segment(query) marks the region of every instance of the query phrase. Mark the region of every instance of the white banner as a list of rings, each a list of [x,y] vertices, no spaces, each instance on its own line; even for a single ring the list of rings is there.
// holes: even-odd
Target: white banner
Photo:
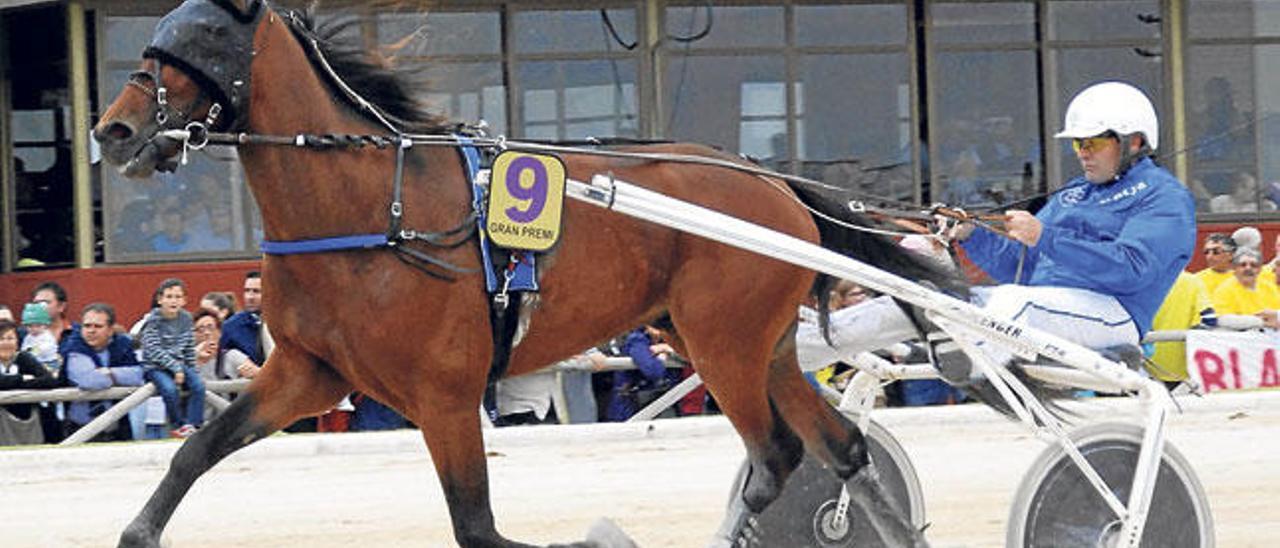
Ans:
[[[1251,388],[1280,386],[1280,376],[1277,365],[1277,350],[1280,346],[1280,336],[1273,332],[1248,332],[1238,333],[1188,330],[1186,340],[1186,352],[1189,376],[1206,392]]]

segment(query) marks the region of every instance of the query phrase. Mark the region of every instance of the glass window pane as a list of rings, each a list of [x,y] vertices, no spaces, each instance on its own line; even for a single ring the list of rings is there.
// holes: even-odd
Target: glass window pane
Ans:
[[[599,10],[559,11],[520,11],[515,14],[515,46],[517,51],[523,53],[601,51],[623,50],[607,32],[604,19]],[[636,25],[634,9],[610,9],[607,13],[610,21],[622,40],[629,44],[636,41]]]
[[[1085,49],[1063,49],[1050,52],[1057,69],[1057,103],[1048,106],[1053,109],[1049,114],[1051,133],[1060,130],[1067,105],[1073,96],[1090,85],[1101,81],[1116,80],[1130,83],[1142,90],[1152,100],[1162,127],[1159,155],[1165,165],[1172,165],[1170,154],[1176,153],[1163,146],[1168,143],[1168,125],[1164,108],[1164,92],[1162,82],[1162,58],[1146,56],[1135,52],[1133,48],[1117,48]],[[1081,174],[1079,163],[1067,140],[1055,139],[1050,145],[1051,154],[1049,160],[1056,163],[1060,177],[1049,181],[1049,188],[1057,188],[1067,181]]]
[[[1098,40],[1140,38],[1159,38],[1161,9],[1157,0],[1087,0],[1087,1],[1049,2],[1049,34],[1051,40]]]
[[[984,43],[1018,41],[1032,41],[1035,37],[1035,12],[1033,4],[1026,2],[998,3],[968,4],[955,3],[933,4],[930,9],[932,20],[932,38],[937,43]]]
[[[424,97],[429,107],[455,121],[473,123],[483,120],[488,123],[492,133],[506,134],[508,130],[506,115],[506,98],[501,65],[497,61],[489,63],[441,63],[435,62],[419,63],[418,72],[422,74],[426,83]]]
[[[1280,113],[1280,79],[1274,71],[1280,70],[1280,46],[1195,46],[1189,49],[1187,86],[1188,156],[1191,174],[1189,184],[1196,194],[1202,213],[1232,213],[1274,211],[1280,197]]]
[[[1242,37],[1273,37],[1280,36],[1280,0],[1188,0],[1188,22],[1191,38]]]
[[[638,136],[636,92],[636,63],[629,61],[593,60],[589,61],[557,61],[521,63],[517,69],[517,77],[522,90],[523,114],[526,124],[523,132],[526,137],[547,138],[547,128],[556,131],[549,138],[562,139],[577,139],[589,137]]]
[[[931,131],[936,143],[937,159],[932,162],[933,200],[961,206],[995,206],[1037,193],[1041,149],[1038,125],[1039,101],[1036,88],[1024,84],[1035,81],[1036,62],[1034,52],[1026,51],[943,53],[937,57],[937,86],[947,92],[936,94],[935,118]]]
[[[670,117],[665,122],[668,126],[662,134],[674,139],[703,143],[738,153],[743,143],[751,143],[753,147],[767,141],[767,150],[754,150],[761,159],[783,158],[787,157],[785,127],[780,139],[770,135],[762,138],[758,135],[765,130],[763,125],[755,124],[744,127],[743,123],[748,115],[741,111],[751,90],[770,84],[782,85],[786,78],[783,59],[779,57],[720,56],[677,56],[667,66],[664,112]],[[752,134],[750,138],[740,136],[745,132]]]
[[[190,163],[172,174],[159,174],[147,180],[126,179],[113,167],[100,162],[96,165],[101,184],[106,262],[166,261],[181,258],[253,257],[262,235],[260,216],[245,183],[242,169],[233,148],[212,147],[190,156]],[[158,17],[112,17],[105,17],[105,56],[110,60],[131,62],[139,59],[143,48],[149,42]],[[98,105],[108,105],[120,93],[131,69],[100,70]]]
[[[105,47],[105,51],[107,59],[122,60],[140,60],[143,52],[150,43],[156,26],[159,21],[159,17],[121,17],[110,17],[106,19],[102,36]]]
[[[377,18],[379,44],[386,45],[398,43],[412,36],[406,43],[410,55],[501,54],[500,18],[497,12],[459,12],[425,11],[420,13],[380,14]]]
[[[858,189],[878,195],[910,200],[914,198],[911,137],[911,101],[908,60],[906,54],[862,54],[858,55],[814,55],[802,57],[798,65],[798,76],[804,83],[802,96],[809,109],[804,116],[803,140],[807,145],[798,157],[805,162],[805,175],[835,185]],[[866,74],[876,74],[877,78],[865,78]]]
[[[907,11],[905,5],[881,5],[819,6],[797,5],[795,9],[796,41],[799,46],[847,46],[870,45],[894,45],[905,44],[907,39]]]
[[[712,21],[708,23],[707,8],[700,4],[695,6],[669,7],[665,10],[667,35],[669,40],[675,37],[692,37],[704,31],[710,23],[710,31],[708,35],[690,44],[693,48],[780,46],[785,44],[784,12],[782,7],[739,7],[717,6],[713,8]],[[684,44],[677,42],[669,42],[673,48],[683,48]]]
[[[253,207],[249,204],[242,171],[233,151],[220,150],[191,154],[190,163],[171,174],[159,173],[147,180],[126,179],[113,169],[104,169],[104,207],[106,227],[106,255],[109,262],[168,259],[190,256],[244,256],[256,250],[261,234]]]

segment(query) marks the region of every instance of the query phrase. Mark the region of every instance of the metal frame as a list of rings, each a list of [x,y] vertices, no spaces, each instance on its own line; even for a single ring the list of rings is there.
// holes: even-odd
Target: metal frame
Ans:
[[[666,196],[606,175],[595,175],[589,183],[568,180],[566,193],[569,197],[636,218],[845,279],[924,308],[930,319],[953,337],[990,380],[1024,424],[1041,436],[1060,444],[1123,523],[1120,545],[1134,547],[1140,543],[1164,445],[1167,405],[1165,386],[1079,345],[1059,337],[989,315],[980,308],[808,242],[687,202]],[[1027,361],[1042,355],[1071,368],[1060,373],[1050,368],[1032,368],[1028,372],[1054,382],[1078,382],[1091,386],[1111,387],[1116,392],[1137,392],[1144,417],[1144,436],[1128,504],[1118,499],[1070,440],[1062,423],[1044,408],[1027,387],[1000,364],[993,363],[973,346],[979,339],[1004,346]],[[851,396],[849,391],[842,402],[868,403],[867,395]],[[902,375],[925,376],[920,369],[902,369]],[[881,364],[880,371],[893,371]],[[870,415],[863,410],[863,421]]]

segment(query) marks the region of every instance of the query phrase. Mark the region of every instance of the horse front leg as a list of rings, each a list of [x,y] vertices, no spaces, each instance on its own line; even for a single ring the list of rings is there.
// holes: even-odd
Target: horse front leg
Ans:
[[[351,390],[350,385],[327,366],[308,355],[280,344],[247,390],[226,411],[185,441],[175,454],[164,477],[144,507],[122,534],[119,543],[120,548],[155,548],[160,546],[160,536],[176,508],[195,481],[204,473],[229,454],[271,434],[298,419],[326,411]]]
[[[430,410],[413,420],[420,425],[442,488],[449,510],[456,543],[463,548],[533,548],[533,546],[505,538],[497,531],[491,505],[485,452],[479,417],[479,399],[471,403],[461,402],[445,405],[431,405],[451,399],[447,396],[425,399]],[[603,548],[597,542],[578,542],[569,544],[556,544],[551,547]]]

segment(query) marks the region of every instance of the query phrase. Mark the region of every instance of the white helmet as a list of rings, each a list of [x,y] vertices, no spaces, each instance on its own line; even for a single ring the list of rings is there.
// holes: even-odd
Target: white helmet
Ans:
[[[1086,88],[1074,97],[1067,108],[1063,130],[1056,134],[1055,138],[1088,138],[1110,131],[1120,135],[1142,133],[1153,152],[1157,148],[1159,132],[1158,120],[1152,103],[1142,91],[1129,84],[1111,81],[1099,83]]]

